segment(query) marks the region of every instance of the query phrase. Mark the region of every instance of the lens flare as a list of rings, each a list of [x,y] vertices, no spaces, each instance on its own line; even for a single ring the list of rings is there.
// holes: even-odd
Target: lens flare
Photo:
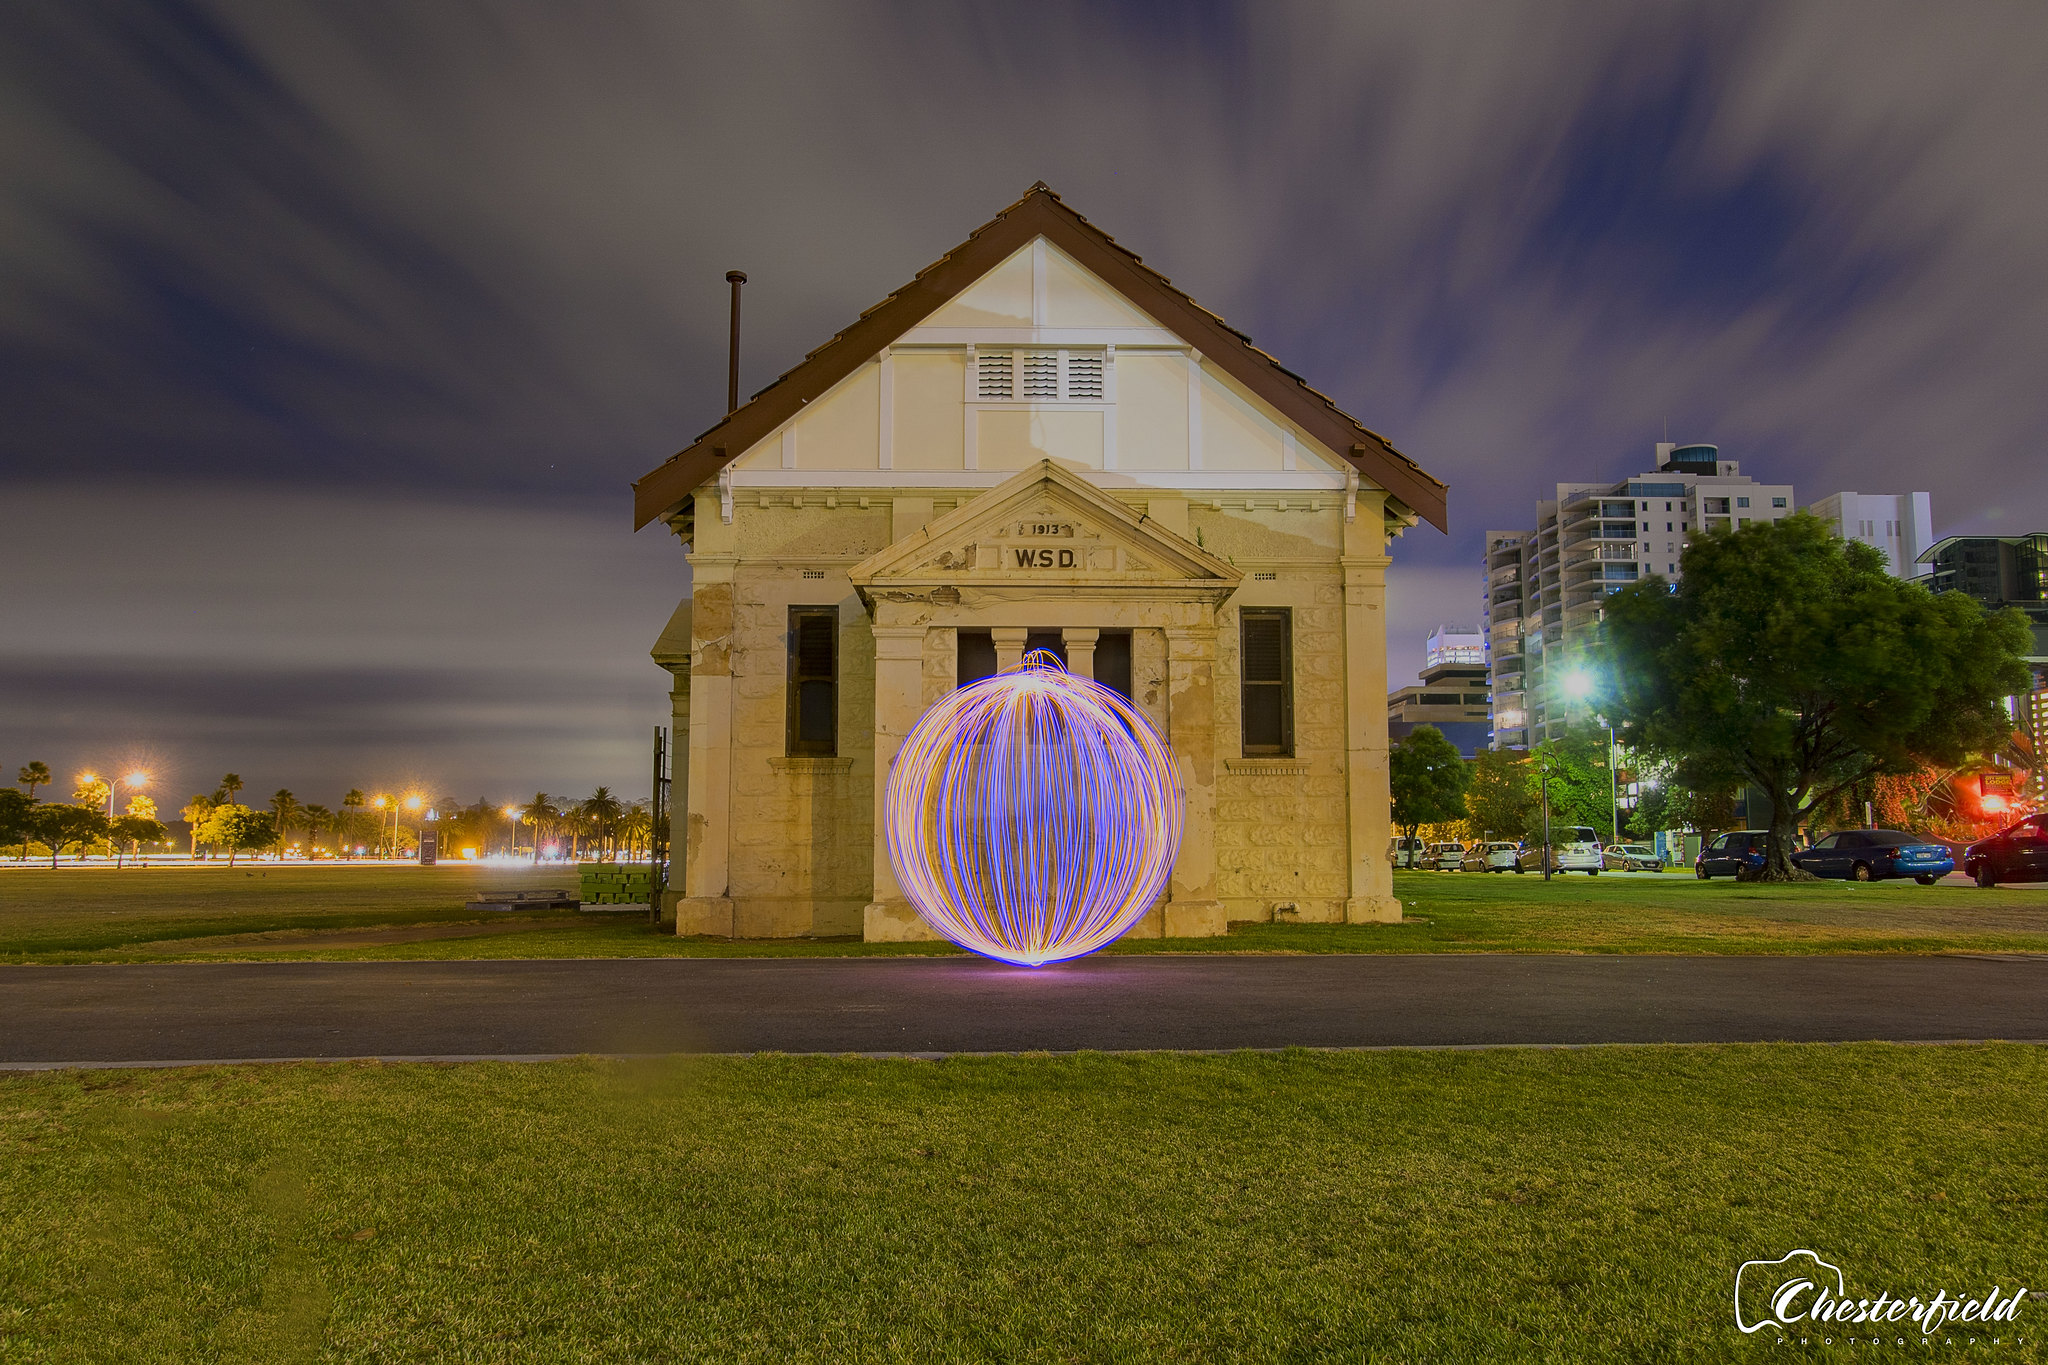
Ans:
[[[892,863],[907,897],[933,930],[964,948],[1005,962],[1034,967],[1090,954],[1120,937],[1152,906],[1166,886],[1182,832],[1183,791],[1170,754],[1150,722],[1115,691],[1067,673],[1050,651],[1032,651],[1016,669],[956,690],[926,712],[906,740],[888,779],[883,813]]]

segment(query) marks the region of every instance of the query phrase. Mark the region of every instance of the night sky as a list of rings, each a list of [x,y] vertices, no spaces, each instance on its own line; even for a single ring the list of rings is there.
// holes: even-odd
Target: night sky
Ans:
[[[1931,490],[1938,533],[2048,530],[2048,7],[2033,5],[1141,5],[132,3],[20,0],[0,13],[0,768],[44,758],[62,775],[147,764],[174,805],[233,768],[259,797],[282,785],[331,806],[348,786],[462,797],[645,789],[649,727],[666,719],[666,679],[646,654],[688,576],[667,532],[631,533],[629,484],[719,417],[725,381],[726,269],[748,270],[744,390],[754,391],[1040,180],[1451,486],[1451,535],[1419,527],[1395,547],[1392,683],[1408,681],[1431,624],[1476,620],[1482,532],[1527,524],[1554,483],[1637,473],[1660,437],[1717,443],[1750,474],[1821,494]]]

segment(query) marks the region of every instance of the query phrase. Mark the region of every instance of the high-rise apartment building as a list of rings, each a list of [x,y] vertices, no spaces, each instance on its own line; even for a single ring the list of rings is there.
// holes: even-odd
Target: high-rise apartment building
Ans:
[[[1469,626],[1440,626],[1427,637],[1425,660],[1419,683],[1392,691],[1388,698],[1389,738],[1399,741],[1423,723],[1435,726],[1469,759],[1488,744],[1490,721],[1484,639],[1479,629]]]
[[[2019,536],[1961,536],[1944,538],[1919,555],[1919,562],[1931,569],[1928,582],[1933,591],[1961,591],[1993,610],[2016,606],[2030,618],[2034,639],[2027,661],[2034,671],[2030,691],[2011,699],[2016,727],[2029,736],[2036,757],[2035,796],[2048,796],[2041,758],[2048,755],[2048,532]]]
[[[1918,560],[1934,543],[1931,522],[1931,501],[1928,492],[1897,494],[1865,494],[1841,492],[1819,499],[1803,509],[1828,522],[1843,538],[1869,544],[1886,554],[1891,574],[1898,578],[1917,577],[1929,572]]]
[[[1656,446],[1657,471],[1613,483],[1558,484],[1556,498],[1538,503],[1535,530],[1489,532],[1486,539],[1485,588],[1482,608],[1492,710],[1492,748],[1524,748],[1560,733],[1570,704],[1558,684],[1574,656],[1592,643],[1607,595],[1647,576],[1680,577],[1683,550],[1697,531],[1782,519],[1793,510],[1793,486],[1760,484],[1740,473],[1738,462],[1721,460],[1715,445],[1660,443]]]

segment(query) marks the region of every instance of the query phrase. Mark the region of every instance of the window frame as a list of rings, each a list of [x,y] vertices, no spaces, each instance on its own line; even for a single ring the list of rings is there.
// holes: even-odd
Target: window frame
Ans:
[[[1239,610],[1239,654],[1240,712],[1239,716],[1240,752],[1244,757],[1290,758],[1295,756],[1294,708],[1293,703],[1292,610],[1284,607],[1246,607]],[[1280,645],[1281,677],[1277,682],[1250,679],[1246,667],[1248,630],[1252,621],[1278,621],[1281,634]],[[1277,745],[1255,745],[1249,742],[1245,722],[1252,688],[1277,688],[1280,696],[1279,741]]]
[[[837,605],[793,605],[788,608],[788,627],[786,637],[786,721],[785,754],[789,757],[837,757],[838,715],[838,687],[841,659],[839,613]],[[800,669],[802,634],[802,622],[807,618],[823,618],[830,622],[831,666],[829,674],[822,678],[803,674]],[[804,683],[825,682],[830,688],[831,736],[823,741],[802,738],[802,695]]]

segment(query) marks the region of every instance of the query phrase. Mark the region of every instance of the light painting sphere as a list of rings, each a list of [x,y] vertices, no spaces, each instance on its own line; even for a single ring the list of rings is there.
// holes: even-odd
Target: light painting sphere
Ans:
[[[1092,953],[1120,937],[1154,904],[1165,887],[1180,843],[1184,794],[1171,754],[1149,721],[1119,694],[1091,680],[1069,675],[1050,651],[1032,651],[1018,668],[956,690],[925,713],[906,740],[889,775],[883,811],[892,863],[907,898],[934,931],[964,948],[1005,962],[1035,967]]]

